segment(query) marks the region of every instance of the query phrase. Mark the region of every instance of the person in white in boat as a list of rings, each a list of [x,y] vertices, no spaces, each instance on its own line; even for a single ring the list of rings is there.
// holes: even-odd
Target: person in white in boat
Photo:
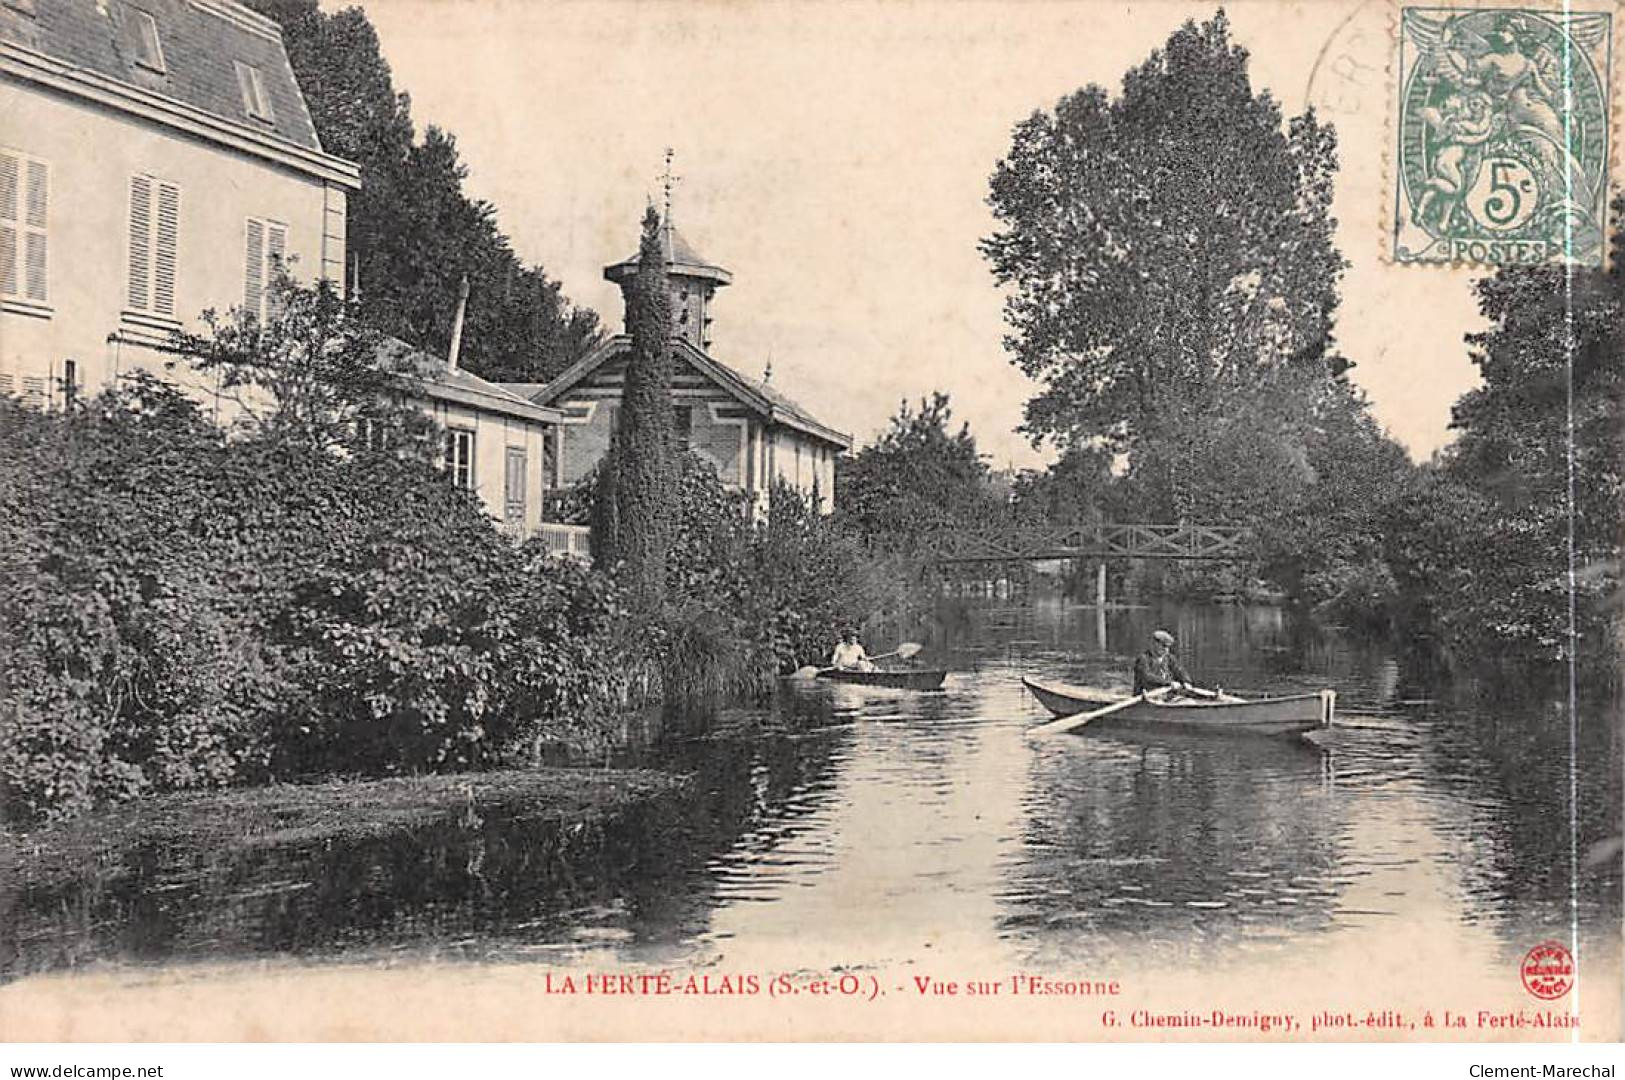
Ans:
[[[869,658],[855,630],[849,629],[835,648],[831,658],[831,664],[836,670],[847,671],[870,672],[877,670],[875,665]]]
[[[1189,687],[1190,679],[1173,652],[1174,636],[1166,630],[1158,629],[1153,634],[1150,648],[1135,659],[1133,672],[1134,680],[1134,692],[1136,696],[1154,690],[1170,687],[1181,691]]]

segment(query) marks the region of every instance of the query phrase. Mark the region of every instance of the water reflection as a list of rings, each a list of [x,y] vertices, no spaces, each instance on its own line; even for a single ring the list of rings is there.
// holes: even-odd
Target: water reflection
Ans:
[[[1240,938],[1285,942],[1291,933],[1319,926],[1336,891],[1336,804],[1326,753],[1311,745],[1253,739],[1252,746],[1190,735],[1172,740],[1095,732],[1084,737],[1046,742],[1033,756],[1024,806],[1026,821],[1022,856],[1010,865],[1006,925],[1020,928],[1038,956],[1048,961],[1114,959],[1126,954],[1194,960],[1213,942],[1234,948]]]
[[[1186,966],[1330,941],[1379,950],[1397,925],[1428,934],[1461,963],[1499,971],[1535,934],[1563,932],[1575,899],[1586,935],[1617,955],[1620,882],[1617,857],[1570,873],[1569,762],[1577,761],[1582,847],[1619,835],[1621,737],[1608,706],[1585,706],[1572,759],[1563,700],[1449,699],[1425,671],[1382,647],[1311,629],[1275,608],[1171,607],[1100,611],[1035,604],[941,612],[933,651],[954,669],[942,694],[915,694],[817,682],[790,687],[769,705],[646,718],[621,761],[690,776],[687,790],[619,818],[569,830],[527,805],[482,804],[413,830],[330,842],[292,840],[213,852],[147,844],[120,851],[74,881],[0,880],[0,966],[6,977],[101,962],[148,963],[282,954],[370,959],[453,957],[565,961],[590,956],[662,964],[746,963],[791,952],[806,966],[896,965],[958,955],[1055,966],[1132,958]],[[1117,687],[1153,627],[1174,628],[1187,667],[1207,684],[1273,694],[1335,686],[1345,716],[1322,745],[1094,730],[1037,742],[1026,731],[1044,717],[1019,684],[1024,673]]]

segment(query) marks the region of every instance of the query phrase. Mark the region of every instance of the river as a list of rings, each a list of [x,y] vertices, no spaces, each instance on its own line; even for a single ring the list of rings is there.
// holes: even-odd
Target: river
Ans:
[[[1610,703],[1582,707],[1575,755],[1563,695],[1452,690],[1374,645],[1303,624],[1276,607],[1180,606],[1100,611],[1043,602],[1028,606],[954,608],[936,622],[928,655],[952,669],[943,693],[866,690],[814,681],[787,685],[770,704],[654,719],[619,761],[692,775],[689,792],[582,839],[571,857],[525,813],[488,808],[403,835],[235,852],[146,849],[121,853],[95,879],[9,896],[6,978],[56,970],[120,970],[273,958],[318,962],[614,963],[738,971],[793,955],[805,969],[884,969],[968,955],[1002,970],[1218,969],[1271,956],[1387,957],[1424,947],[1464,971],[1507,973],[1534,942],[1552,937],[1618,968],[1621,912],[1619,863],[1620,739]],[[1157,625],[1177,633],[1184,662],[1199,681],[1249,695],[1335,687],[1341,720],[1313,742],[1179,737],[1101,729],[1036,741],[1027,730],[1046,718],[1019,683],[1026,673],[1091,684],[1122,684],[1132,655]],[[1578,857],[1571,862],[1570,784],[1578,794]]]

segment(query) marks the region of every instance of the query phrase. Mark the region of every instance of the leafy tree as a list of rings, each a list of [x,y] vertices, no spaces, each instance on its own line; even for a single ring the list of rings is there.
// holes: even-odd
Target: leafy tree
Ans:
[[[782,672],[812,661],[824,662],[844,626],[859,624],[885,607],[901,575],[885,572],[841,522],[821,512],[810,500],[782,481],[776,481],[771,489],[768,519],[756,529],[742,578],[747,584],[744,609],[765,639],[766,653]]]
[[[637,273],[628,285],[627,320],[631,339],[618,428],[613,434],[609,458],[600,468],[601,486],[597,502],[602,509],[595,523],[604,530],[594,555],[600,565],[624,564],[625,582],[634,603],[649,612],[658,611],[665,597],[668,558],[673,526],[673,446],[671,306],[659,216],[652,205],[647,208],[642,227]]]
[[[386,445],[397,451],[409,449],[422,459],[433,457],[432,422],[409,400],[418,379],[406,353],[392,353],[380,335],[369,328],[326,280],[304,287],[280,272],[271,287],[273,316],[265,319],[239,308],[225,315],[211,309],[203,313],[204,332],[178,331],[172,335],[172,350],[200,371],[214,376],[218,392],[235,407],[234,426],[252,435],[308,451],[353,450]]]
[[[1017,520],[1032,524],[1074,524],[1099,520],[1103,517],[1103,501],[1112,481],[1109,454],[1097,448],[1081,446],[1067,448],[1047,470],[1023,470],[1015,479],[1012,494],[1012,511]]]
[[[1222,12],[1201,26],[1188,22],[1143,64],[1127,73],[1118,98],[1091,84],[1016,126],[1010,152],[992,174],[990,204],[1002,228],[981,245],[997,281],[1010,290],[1005,309],[1013,362],[1044,387],[1026,406],[1024,430],[1036,441],[1049,437],[1063,447],[1102,444],[1115,451],[1130,448],[1149,435],[1175,437],[1175,425],[1189,415],[1206,413],[1277,368],[1296,366],[1336,372],[1344,363],[1329,352],[1339,279],[1345,263],[1332,245],[1329,210],[1336,161],[1334,133],[1307,112],[1284,125],[1278,103],[1250,87],[1246,51],[1230,42],[1229,22]]]
[[[838,513],[845,526],[885,547],[907,546],[911,538],[924,531],[956,524],[979,523],[994,506],[987,489],[988,471],[967,424],[952,432],[952,411],[949,396],[939,391],[921,402],[917,412],[904,400],[885,433],[849,459],[838,459],[836,480]]]
[[[1479,536],[1467,563],[1473,575],[1440,607],[1456,641],[1535,659],[1600,658],[1617,665],[1621,506],[1625,491],[1625,279],[1620,266],[1625,236],[1617,232],[1612,270],[1535,267],[1507,268],[1478,283],[1480,309],[1493,326],[1468,338],[1483,383],[1457,400],[1452,423],[1460,436],[1443,458],[1443,478],[1469,489],[1484,503]],[[1577,637],[1571,638],[1568,614],[1573,599]],[[1571,531],[1577,573],[1570,580]],[[1625,198],[1615,197],[1615,214],[1625,214]]]
[[[468,275],[471,284],[462,345],[462,361],[471,371],[493,380],[546,381],[602,340],[599,319],[590,309],[574,307],[540,266],[524,266],[498,227],[494,208],[463,193],[467,173],[451,135],[432,126],[415,142],[408,95],[396,92],[374,28],[357,7],[326,14],[314,0],[254,0],[253,6],[280,23],[290,60],[325,150],[360,165],[362,186],[349,202],[348,234],[362,317],[384,333],[397,336],[433,354],[442,356],[448,348],[461,276]]]

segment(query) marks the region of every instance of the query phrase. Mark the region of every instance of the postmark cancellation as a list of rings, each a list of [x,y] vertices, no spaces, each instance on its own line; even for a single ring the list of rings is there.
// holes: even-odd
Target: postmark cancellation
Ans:
[[[1606,10],[1552,10],[1404,6],[1399,11],[1392,240],[1393,259],[1408,264],[1514,265],[1566,261],[1585,266],[1601,266],[1606,252],[1611,137],[1614,12]]]

